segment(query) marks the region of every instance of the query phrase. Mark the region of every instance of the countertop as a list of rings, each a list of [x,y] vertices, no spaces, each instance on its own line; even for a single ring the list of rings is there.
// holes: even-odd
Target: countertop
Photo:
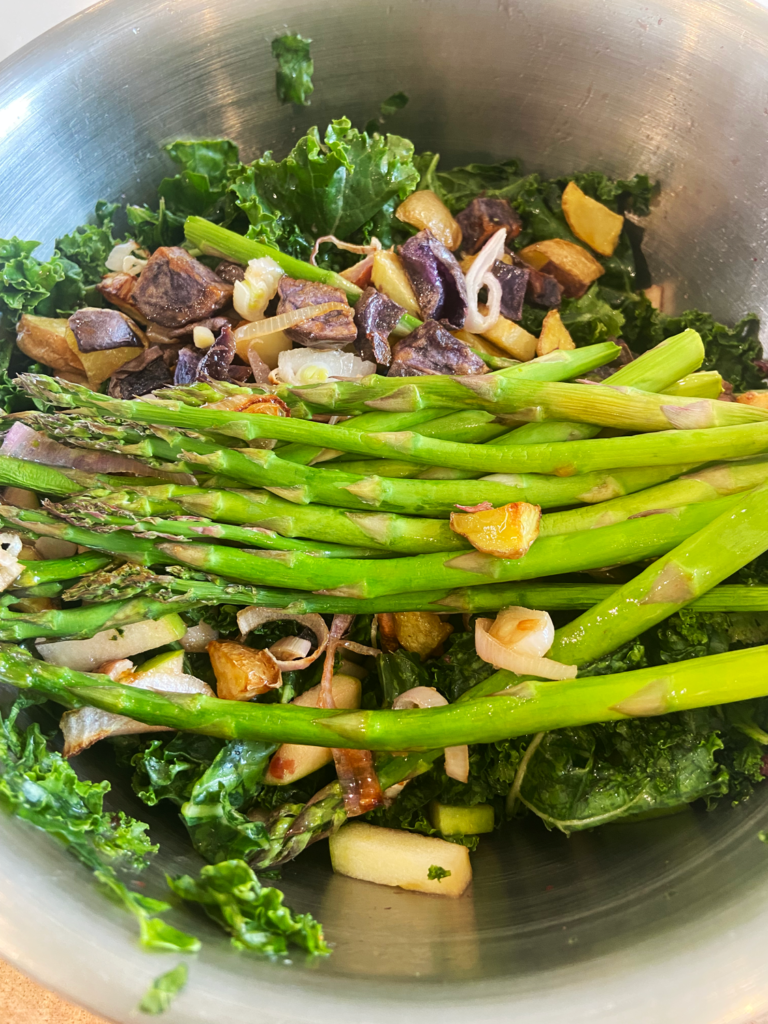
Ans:
[[[29,979],[4,962],[0,960],[0,1021],[4,1024],[108,1024],[104,1020],[73,1006]],[[23,4],[9,4],[3,11],[3,31],[0,35],[0,61],[50,27],[90,5],[91,0],[26,0]]]

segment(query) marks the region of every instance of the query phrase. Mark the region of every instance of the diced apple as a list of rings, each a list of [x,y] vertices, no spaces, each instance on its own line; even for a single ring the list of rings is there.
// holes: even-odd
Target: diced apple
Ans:
[[[478,551],[504,558],[520,558],[527,552],[538,536],[541,511],[539,506],[524,502],[513,502],[495,509],[482,510],[469,513],[450,513],[450,526],[453,531],[466,538]]]
[[[464,892],[472,878],[472,871],[467,848],[438,838],[395,829],[390,829],[355,821],[346,825],[329,838],[332,865],[335,872],[357,879],[437,895],[457,897]],[[440,878],[433,877],[436,868],[449,873]]]
[[[612,211],[603,204],[586,195],[573,181],[566,186],[562,196],[562,209],[567,222],[574,235],[603,256],[611,256],[616,248],[624,223],[622,216]]]
[[[373,267],[371,279],[374,286],[412,314],[417,316],[421,315],[415,294],[398,256],[394,253],[380,249],[374,256]]]
[[[563,288],[563,296],[568,297],[580,297],[595,280],[605,272],[602,265],[583,247],[564,239],[550,239],[531,244],[520,251],[519,256],[536,270],[554,277]]]
[[[164,652],[148,660],[135,670],[136,681],[141,680],[141,685],[148,684],[152,677],[157,675],[184,674],[184,651],[179,651]]]
[[[43,660],[54,665],[80,671],[93,671],[103,663],[132,656],[180,640],[186,630],[186,626],[180,616],[174,613],[155,620],[147,620],[126,625],[119,630],[105,630],[88,639],[57,641],[37,644],[37,650]]]
[[[445,836],[454,836],[473,835],[492,832],[494,827],[494,810],[491,804],[478,804],[471,806],[454,806],[443,804],[435,800],[429,804],[429,815],[432,825]]]
[[[518,324],[500,315],[496,323],[490,328],[484,332],[483,336],[492,342],[505,353],[520,361],[529,361],[535,356],[538,342],[536,337],[528,332]]]
[[[276,661],[268,651],[250,648],[243,644],[233,641],[216,641],[209,642],[207,649],[217,682],[217,695],[224,700],[249,700],[253,697],[264,693],[281,685],[281,673]]]
[[[544,319],[536,351],[537,356],[543,356],[555,350],[571,350],[576,348],[574,341],[563,323],[558,310],[553,309],[548,312]]]
[[[409,652],[418,653],[422,658],[426,658],[442,644],[453,631],[453,627],[442,619],[435,613],[429,612],[405,612],[403,613],[394,613],[394,624],[395,634],[399,644]]]
[[[293,744],[282,744],[273,755],[263,781],[269,785],[288,785],[322,768],[333,759],[330,748]],[[349,675],[337,674],[332,678],[332,690],[336,707],[344,709],[356,709],[360,707],[361,697],[361,687],[360,680]],[[305,707],[318,707],[321,686],[317,685],[294,699],[291,703]]]

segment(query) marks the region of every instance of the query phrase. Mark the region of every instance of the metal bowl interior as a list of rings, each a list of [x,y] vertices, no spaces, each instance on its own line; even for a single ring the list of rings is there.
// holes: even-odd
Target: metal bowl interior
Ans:
[[[38,237],[46,245],[87,218],[96,198],[145,200],[167,168],[159,146],[174,136],[231,136],[248,156],[271,148],[282,154],[307,127],[343,113],[364,124],[384,97],[402,88],[412,99],[391,127],[452,162],[513,156],[548,173],[597,168],[622,177],[643,169],[663,182],[662,196],[649,221],[645,248],[654,277],[673,284],[678,309],[701,306],[725,321],[768,306],[764,284],[768,175],[763,143],[768,125],[768,13],[745,0],[589,0],[392,0],[387,3],[253,0],[106,0],[34,42],[0,69],[0,236]],[[469,1011],[482,1021],[692,1024],[756,1021],[768,1008],[763,948],[768,931],[768,857],[757,832],[768,823],[768,792],[740,805],[565,837],[530,821],[483,841],[476,858],[473,892],[458,902],[418,896],[332,876],[325,849],[317,847],[283,872],[288,902],[321,918],[337,948],[334,956],[318,964],[273,965],[239,954],[204,919],[178,914],[205,942],[187,990],[164,1018],[171,1024],[310,1022],[458,1021]],[[23,824],[0,816],[0,954],[63,993],[119,1022],[128,1021],[146,983],[170,964],[137,950],[131,921],[97,894],[86,873],[58,848]],[[287,26],[313,38],[317,88],[310,109],[281,108],[275,97],[270,40]],[[172,812],[148,815],[163,850],[148,880],[195,864]],[[81,759],[82,769],[95,777],[109,771],[109,756],[98,750]],[[146,817],[125,784],[116,779],[115,803]]]

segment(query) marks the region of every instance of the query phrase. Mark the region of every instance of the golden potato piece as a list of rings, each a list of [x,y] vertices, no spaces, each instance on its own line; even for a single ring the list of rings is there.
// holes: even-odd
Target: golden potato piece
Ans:
[[[603,204],[589,197],[573,182],[569,182],[562,195],[562,209],[569,226],[576,237],[604,256],[611,256],[616,248],[624,223],[622,215],[613,212]]]
[[[528,361],[536,355],[538,340],[518,324],[501,316],[490,329],[485,331],[483,336],[493,343],[505,353],[522,361]]]
[[[71,372],[82,376],[84,371],[83,365],[77,354],[73,352],[67,342],[67,320],[36,316],[25,313],[19,320],[17,328],[17,346],[28,357],[59,373]]]
[[[563,288],[563,297],[580,297],[595,280],[605,272],[602,265],[582,247],[564,239],[551,239],[532,244],[521,250],[519,256],[536,270],[554,277]]]
[[[420,317],[420,311],[414,291],[404,270],[399,256],[392,252],[380,250],[374,256],[371,280],[374,286],[410,313]]]
[[[449,249],[455,251],[462,243],[462,231],[459,225],[441,199],[432,190],[420,190],[412,193],[399,205],[394,214],[400,220],[421,230],[426,229]]]
[[[513,502],[498,508],[467,513],[451,513],[450,526],[453,531],[467,538],[474,548],[482,552],[504,558],[517,559],[525,554],[538,536],[541,507],[525,502]]]
[[[544,319],[541,333],[537,344],[536,355],[542,356],[556,350],[568,350],[577,348],[574,341],[563,323],[558,310],[553,309],[548,312]]]
[[[81,352],[73,332],[68,329],[66,333],[66,341],[72,352],[77,354],[85,371],[89,385],[93,387],[97,387],[111,376],[118,369],[126,363],[134,359],[144,351],[142,347],[128,346],[89,352]]]
[[[281,674],[275,660],[267,651],[250,648],[235,641],[212,641],[207,648],[217,683],[217,697],[227,700],[247,700],[281,685]]]
[[[422,659],[426,658],[442,644],[453,631],[453,627],[439,617],[436,613],[426,612],[394,613],[396,637],[402,647],[411,652],[418,653]]]
[[[289,785],[323,767],[333,759],[331,748],[294,744],[282,744],[277,749],[271,760],[263,781],[269,785]],[[359,679],[340,673],[332,677],[332,691],[336,707],[342,709],[356,709],[360,707],[361,697],[361,684]],[[291,703],[302,707],[317,707],[320,694],[320,685],[318,684],[294,699]]]
[[[761,409],[768,409],[768,390],[763,391],[751,391],[741,394],[736,397],[736,402]]]

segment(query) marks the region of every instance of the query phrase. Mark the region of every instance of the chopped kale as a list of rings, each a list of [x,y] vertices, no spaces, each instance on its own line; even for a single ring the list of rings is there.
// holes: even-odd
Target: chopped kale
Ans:
[[[158,1015],[168,1010],[176,997],[186,985],[188,978],[188,969],[186,963],[182,963],[154,979],[141,1001],[138,1008],[140,1012],[149,1015]]]
[[[452,872],[438,865],[431,865],[428,870],[428,875],[427,873],[428,880],[436,880],[440,883],[443,879],[451,876]]]
[[[278,97],[282,103],[290,102],[300,106],[308,106],[311,102],[309,98],[314,90],[312,79],[314,64],[310,55],[310,45],[312,41],[299,35],[286,34],[273,40],[271,46],[273,56],[279,63],[276,72],[276,89]]]

